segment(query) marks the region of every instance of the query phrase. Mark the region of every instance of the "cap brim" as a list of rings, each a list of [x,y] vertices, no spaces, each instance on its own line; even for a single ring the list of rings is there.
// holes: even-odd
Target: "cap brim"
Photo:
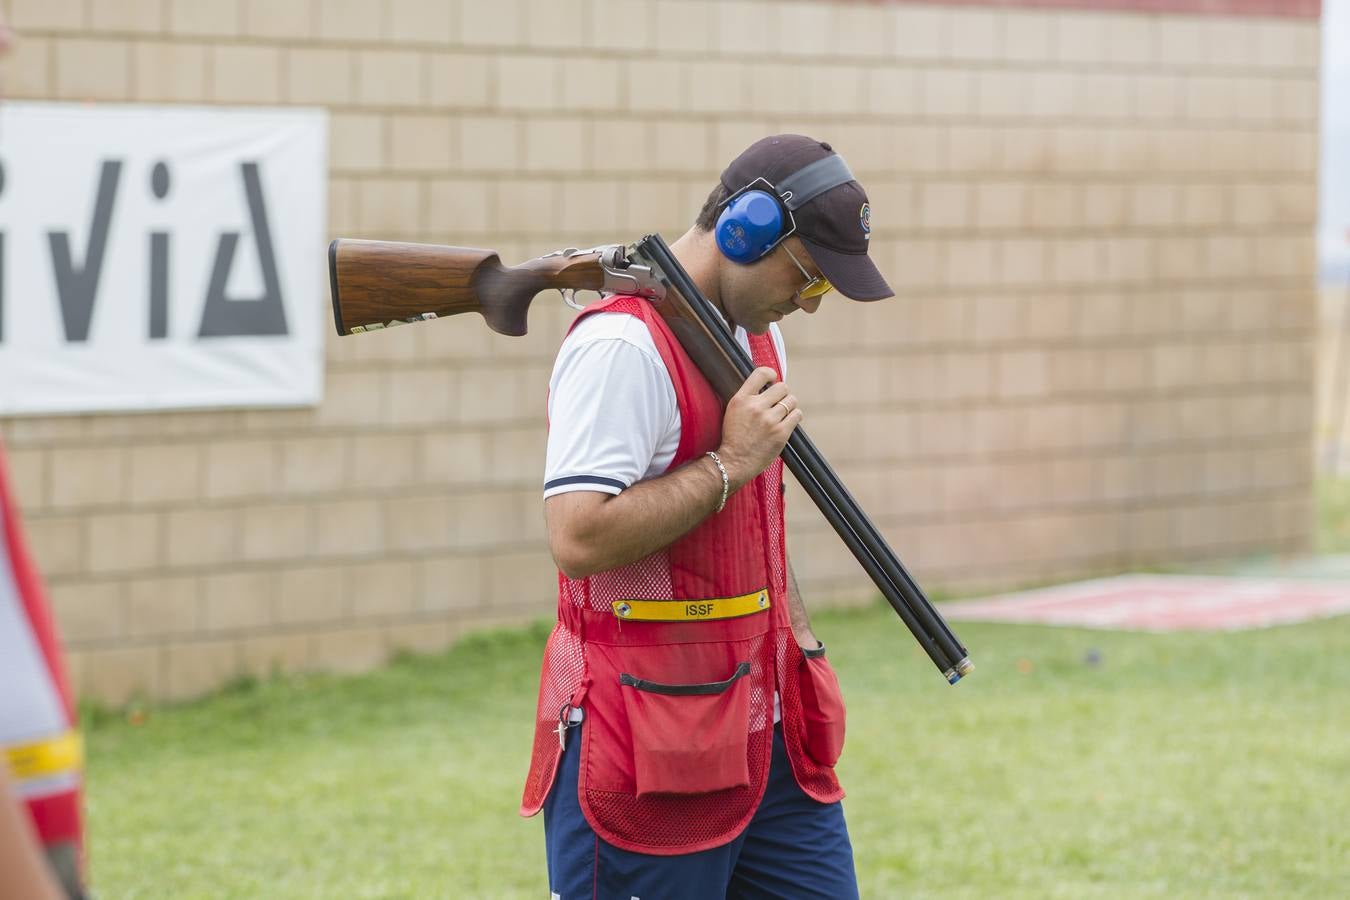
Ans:
[[[798,234],[799,238],[807,248],[820,271],[833,287],[845,296],[856,301],[874,301],[894,296],[894,292],[887,283],[875,265],[866,254],[843,253],[826,247]]]

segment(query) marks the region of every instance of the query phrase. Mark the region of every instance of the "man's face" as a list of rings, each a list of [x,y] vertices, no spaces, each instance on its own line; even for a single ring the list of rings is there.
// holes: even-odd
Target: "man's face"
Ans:
[[[749,265],[743,265],[724,260],[720,295],[726,312],[734,323],[743,327],[750,333],[761,334],[768,330],[769,325],[800,309],[808,313],[815,313],[823,297],[801,298],[798,293],[808,279],[793,261],[793,255],[810,277],[820,275],[819,270],[802,243],[795,237],[790,237],[766,256]]]

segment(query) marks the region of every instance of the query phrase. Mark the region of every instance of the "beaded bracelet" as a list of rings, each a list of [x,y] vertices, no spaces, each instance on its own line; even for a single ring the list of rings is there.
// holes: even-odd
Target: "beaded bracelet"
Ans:
[[[712,458],[720,473],[722,482],[722,491],[720,499],[714,513],[720,513],[724,507],[729,493],[729,478],[721,460],[717,453],[713,451],[707,451],[706,455]]]

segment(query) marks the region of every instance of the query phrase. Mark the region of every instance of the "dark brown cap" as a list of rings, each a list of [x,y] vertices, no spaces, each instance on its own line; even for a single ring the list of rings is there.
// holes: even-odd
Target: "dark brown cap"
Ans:
[[[894,293],[868,255],[870,232],[870,207],[866,194],[857,180],[848,180],[811,197],[799,206],[786,199],[796,223],[796,236],[802,240],[826,279],[845,296],[855,300],[875,300],[891,297]],[[722,184],[730,194],[742,189],[758,178],[763,178],[778,190],[781,198],[784,182],[807,167],[836,154],[830,145],[802,135],[782,134],[763,138],[753,144],[728,165],[721,176]]]

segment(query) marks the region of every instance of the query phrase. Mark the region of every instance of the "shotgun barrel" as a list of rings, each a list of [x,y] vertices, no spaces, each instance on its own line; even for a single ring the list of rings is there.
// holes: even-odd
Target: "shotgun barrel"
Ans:
[[[782,454],[785,464],[857,559],[951,685],[974,670],[966,650],[800,426],[792,434]],[[735,365],[740,384],[753,370],[753,363],[732,336],[720,314],[701,293],[660,236],[654,233],[637,242],[628,258],[645,263],[683,297],[725,357]]]

